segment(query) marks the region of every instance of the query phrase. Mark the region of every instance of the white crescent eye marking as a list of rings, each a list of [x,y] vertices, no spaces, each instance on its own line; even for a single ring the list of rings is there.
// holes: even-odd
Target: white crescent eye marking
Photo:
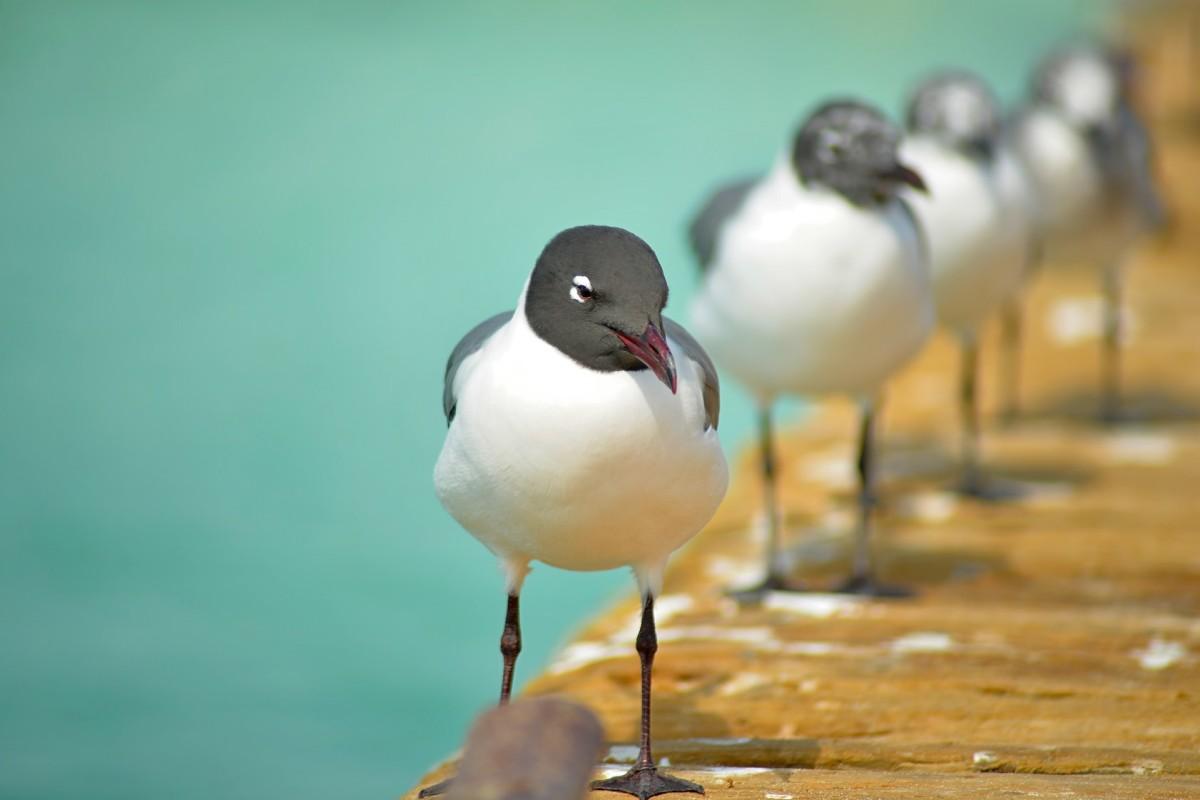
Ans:
[[[572,278],[573,286],[569,293],[571,299],[582,304],[590,300],[593,295],[593,290],[589,277],[582,275],[577,275]]]

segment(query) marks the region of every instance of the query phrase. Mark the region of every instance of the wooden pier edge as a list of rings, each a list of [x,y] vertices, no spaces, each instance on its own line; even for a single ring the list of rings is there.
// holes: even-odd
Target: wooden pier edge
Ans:
[[[955,465],[955,351],[950,339],[940,336],[888,392],[884,423],[883,508],[877,547],[886,578],[916,586],[917,598],[901,601],[855,601],[829,595],[773,596],[760,607],[740,607],[724,594],[729,585],[754,579],[761,546],[758,485],[751,452],[740,458],[730,494],[713,523],[674,559],[658,609],[660,650],[655,666],[654,754],[717,800],[826,798],[1200,798],[1200,94],[1200,2],[1153,6],[1128,23],[1144,69],[1144,97],[1159,144],[1160,171],[1174,218],[1167,233],[1139,249],[1128,272],[1127,403],[1134,419],[1113,429],[1093,424],[1097,369],[1099,289],[1093,272],[1052,264],[1031,285],[1023,362],[1024,416],[1013,426],[988,425],[984,450],[997,475],[1026,491],[1020,502],[989,505],[962,500],[949,490]],[[796,576],[819,588],[846,570],[851,509],[851,408],[834,402],[783,438],[782,495]],[[591,620],[525,692],[571,697],[597,712],[611,743],[608,769],[621,771],[634,754],[639,706],[635,599],[631,597]],[[999,367],[988,357],[984,371],[985,398],[992,401]],[[452,774],[450,761],[421,778],[422,786]],[[996,332],[987,332],[985,355],[996,354]]]

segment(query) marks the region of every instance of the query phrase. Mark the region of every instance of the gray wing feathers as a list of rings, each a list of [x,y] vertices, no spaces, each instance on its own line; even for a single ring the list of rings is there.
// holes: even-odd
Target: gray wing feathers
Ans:
[[[453,350],[447,362],[444,379],[443,398],[443,408],[448,426],[454,418],[456,409],[456,399],[453,386],[458,369],[466,358],[481,348],[490,337],[512,317],[514,311],[510,310],[493,316],[471,329],[458,343]]]
[[[700,365],[704,375],[703,396],[706,418],[706,427],[716,429],[719,423],[720,405],[720,394],[718,374],[713,363],[701,345],[680,324],[664,317],[665,332],[668,337],[681,345],[686,356]]]
[[[755,175],[727,184],[719,189],[710,197],[689,226],[689,241],[701,271],[706,271],[714,257],[719,236],[724,223],[739,210],[748,194],[761,178]]]
[[[897,204],[909,221],[916,235],[919,253],[927,271],[930,267],[931,261],[931,252],[927,234],[916,213],[907,199],[902,197],[896,197]]]
[[[1119,110],[1112,126],[1088,132],[1088,139],[1093,155],[1103,172],[1124,201],[1132,203],[1145,226],[1152,229],[1161,227],[1165,222],[1166,214],[1154,179],[1152,147],[1149,133],[1132,108],[1125,106]]]
[[[1154,155],[1150,134],[1139,118],[1130,110],[1125,110],[1121,116],[1122,138],[1124,142],[1125,169],[1133,198],[1145,224],[1152,229],[1160,229],[1166,224],[1167,212],[1159,192],[1154,173]]]

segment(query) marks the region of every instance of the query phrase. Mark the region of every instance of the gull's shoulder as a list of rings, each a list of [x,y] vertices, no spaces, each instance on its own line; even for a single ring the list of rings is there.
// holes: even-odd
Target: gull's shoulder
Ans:
[[[456,411],[457,396],[455,385],[456,378],[464,362],[482,348],[490,338],[513,318],[514,310],[508,310],[494,315],[475,326],[463,336],[453,349],[447,361],[444,377],[443,398],[443,409],[448,425],[453,421]]]
[[[705,427],[715,429],[719,426],[720,404],[720,395],[719,378],[714,364],[702,346],[682,325],[664,316],[663,321],[667,338],[678,346],[684,355],[692,361],[700,368],[702,375],[702,390],[705,413]]]
[[[715,254],[718,240],[725,225],[742,207],[747,197],[762,178],[756,175],[741,178],[721,185],[709,196],[691,222],[688,230],[689,242],[701,273],[709,268]]]

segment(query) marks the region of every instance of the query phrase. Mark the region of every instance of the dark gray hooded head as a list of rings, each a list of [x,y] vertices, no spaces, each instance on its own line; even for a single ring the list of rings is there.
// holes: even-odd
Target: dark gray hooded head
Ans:
[[[891,199],[903,184],[924,191],[926,186],[918,174],[898,161],[897,149],[900,141],[900,132],[884,115],[870,105],[852,100],[837,100],[819,107],[808,119],[795,136],[792,151],[792,164],[802,183],[822,185],[841,194],[853,203],[860,205],[881,204]]]
[[[662,312],[668,297],[667,284],[657,257],[645,241],[620,228],[601,226],[580,226],[563,231],[550,241],[536,262],[526,294],[524,311],[531,327],[538,336],[586,368],[605,372],[649,369],[674,392],[676,388],[675,362],[664,338]]]
[[[922,82],[911,95],[907,110],[906,125],[911,132],[930,136],[948,146],[975,157],[990,157],[1001,132],[1001,107],[996,97],[982,80],[969,73],[958,71],[940,72]]]

